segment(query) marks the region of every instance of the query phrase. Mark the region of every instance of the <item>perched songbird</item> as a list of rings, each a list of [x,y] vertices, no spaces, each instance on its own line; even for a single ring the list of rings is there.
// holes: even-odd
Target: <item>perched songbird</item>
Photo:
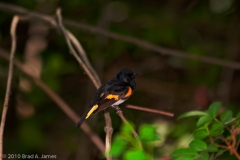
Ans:
[[[108,81],[101,86],[96,92],[92,100],[89,108],[81,118],[79,122],[77,123],[77,127],[80,127],[84,120],[88,118],[91,114],[96,113],[107,108],[107,107],[112,106],[118,105],[122,103],[128,99],[133,93],[135,89],[136,85],[134,80],[136,73],[133,73],[131,70],[127,69],[122,69],[117,75],[116,77]]]

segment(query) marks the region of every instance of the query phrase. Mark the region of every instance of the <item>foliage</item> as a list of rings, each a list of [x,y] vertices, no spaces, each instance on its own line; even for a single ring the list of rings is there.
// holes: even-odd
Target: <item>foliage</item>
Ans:
[[[193,111],[183,114],[178,118],[185,118],[195,116],[199,117],[196,123],[196,128],[193,134],[194,138],[189,145],[189,148],[181,148],[174,151],[170,156],[177,160],[184,159],[194,160],[192,159],[203,160],[209,159],[211,160],[219,158],[224,152],[228,151],[229,155],[234,154],[238,159],[239,153],[237,153],[238,146],[240,142],[239,136],[237,136],[240,132],[240,120],[239,113],[234,118],[232,111],[228,110],[221,111],[223,105],[219,102],[215,102],[210,105],[208,110],[203,112],[199,111]]]
[[[238,146],[240,142],[240,138],[236,135],[240,134],[240,113],[234,117],[232,111],[228,110],[221,111],[223,105],[219,102],[214,102],[209,106],[208,110],[204,111],[194,111],[188,112],[180,116],[179,119],[191,117],[198,117],[198,121],[196,123],[196,128],[193,134],[193,139],[189,144],[189,148],[180,148],[173,151],[170,156],[175,160],[213,160],[221,158],[224,154],[229,156],[232,155],[236,157],[240,155],[237,152]],[[118,158],[126,160],[136,159],[143,160],[150,160],[158,157],[156,153],[152,152],[156,149],[154,143],[160,140],[159,136],[156,132],[156,128],[152,125],[141,125],[139,129],[139,137],[143,145],[143,149],[139,148],[137,141],[132,135],[131,130],[131,126],[128,124],[124,124],[121,128],[120,132],[116,135],[113,141],[112,147],[109,153],[115,158]]]
[[[109,152],[112,157],[116,158],[120,158],[120,157],[126,160],[138,159],[139,160],[144,160],[148,159],[148,160],[152,159],[154,145],[153,145],[155,141],[160,140],[159,136],[156,132],[155,130],[156,128],[154,126],[146,124],[140,126],[139,131],[139,138],[143,145],[143,148],[140,148],[136,139],[133,137],[132,132],[132,128],[130,124],[123,124],[119,133],[115,137],[112,144],[111,149]]]

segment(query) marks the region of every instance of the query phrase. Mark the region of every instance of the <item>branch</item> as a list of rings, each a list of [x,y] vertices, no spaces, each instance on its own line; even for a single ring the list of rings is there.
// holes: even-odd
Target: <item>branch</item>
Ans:
[[[109,153],[110,149],[111,149],[112,135],[113,131],[111,118],[108,111],[107,113],[105,109],[104,111],[104,115],[106,123],[105,132],[106,132],[106,136],[105,140],[106,144],[106,150],[105,152],[107,160],[112,160],[112,158]]]
[[[122,120],[124,123],[129,125],[130,126],[131,126],[132,132],[132,133],[136,139],[140,148],[142,149],[142,144],[137,133],[131,125],[129,123],[124,116],[121,109],[117,106],[114,106],[114,107],[116,110],[118,115]]]
[[[125,107],[132,109],[144,111],[153,113],[165,115],[171,117],[175,116],[174,115],[173,113],[162,111],[148,108],[132,105],[128,105]]]
[[[80,118],[70,107],[67,103],[63,101],[61,97],[54,92],[40,79],[33,75],[31,71],[28,70],[32,68],[27,68],[19,61],[15,59],[13,62],[16,67],[25,74],[32,79],[35,83],[37,85],[52,99],[67,116],[76,124]],[[105,147],[103,143],[99,137],[93,132],[92,132],[90,127],[85,123],[81,125],[81,127],[84,132],[89,136],[91,140],[103,154],[105,150]],[[5,60],[9,60],[9,57],[6,51],[0,48],[0,57],[4,58]]]
[[[151,43],[140,39],[128,36],[122,35],[102,29],[97,27],[82,23],[73,21],[68,19],[63,19],[63,23],[70,26],[82,29],[83,30],[89,31],[91,33],[98,34],[114,39],[123,41],[137,45],[137,46],[145,48],[158,53],[162,55],[166,55],[175,56],[181,58],[191,59],[206,63],[213,64],[229,68],[236,69],[240,69],[240,63],[226,60],[224,60],[217,58],[205,56],[199,56],[188,53],[184,51],[173,49],[167,48],[157,45]],[[37,18],[46,22],[50,24],[55,27],[56,27],[55,21],[53,17],[43,14],[36,12],[32,12],[24,8],[4,3],[0,3],[0,10],[10,13],[28,15],[32,17]]]
[[[7,113],[9,103],[9,99],[11,91],[11,87],[13,71],[13,64],[14,56],[16,48],[16,29],[19,19],[19,17],[18,16],[14,16],[12,21],[11,26],[10,32],[12,39],[11,54],[10,52],[9,67],[8,76],[6,92],[5,97],[3,109],[2,114],[1,124],[0,129],[0,156],[2,160],[3,150],[3,137],[4,129]]]
[[[233,154],[240,160],[240,155],[234,147],[222,136],[221,139],[224,141],[228,148],[231,154]]]
[[[57,9],[56,13],[58,21],[58,24],[64,35],[70,51],[76,59],[87,74],[97,89],[100,87],[101,83],[99,78],[95,71],[91,65],[87,58],[87,56],[83,48],[80,43],[77,39],[71,32],[66,29],[62,23],[61,9]],[[113,131],[112,127],[111,118],[109,112],[105,110],[104,116],[105,118],[106,125],[105,129],[106,133],[106,140],[105,138],[106,146],[106,154],[107,160],[111,160],[112,159],[108,153],[111,147],[111,139]]]
[[[70,51],[84,70],[87,74],[94,84],[96,88],[99,88],[101,84],[100,80],[96,73],[93,69],[91,65],[86,58],[83,59],[85,60],[85,62],[82,60],[83,58],[82,57],[84,57],[87,57],[84,55],[86,55],[83,49],[80,44],[70,31],[66,30],[62,23],[61,10],[59,9],[57,9],[56,14],[57,14],[58,24],[64,35],[67,43],[70,50]],[[73,42],[78,50],[77,51],[75,50],[73,44],[72,46],[72,42]],[[88,66],[85,64],[87,60],[88,64]],[[80,58],[78,54],[78,53],[82,56]]]

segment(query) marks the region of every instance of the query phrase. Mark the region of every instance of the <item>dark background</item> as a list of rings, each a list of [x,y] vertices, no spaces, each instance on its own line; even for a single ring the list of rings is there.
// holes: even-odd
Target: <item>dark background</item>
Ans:
[[[123,68],[128,68],[139,74],[136,78],[137,88],[134,94],[128,101],[121,105],[125,117],[137,127],[143,123],[154,124],[161,130],[161,134],[168,137],[159,152],[159,157],[167,155],[177,147],[186,145],[194,126],[194,120],[185,120],[177,121],[176,118],[183,113],[190,110],[205,110],[211,102],[218,100],[222,102],[226,108],[238,113],[240,104],[240,71],[236,69],[210,63],[158,53],[130,43],[116,39],[112,39],[86,30],[66,25],[69,30],[76,36],[83,46],[91,63],[103,82],[113,78]],[[240,62],[240,0],[151,0],[147,1],[139,0],[129,0],[117,1],[101,0],[97,1],[89,0],[12,0],[2,1],[3,2],[45,14],[54,15],[57,7],[62,7],[62,17],[75,21],[101,28],[116,33],[141,39],[157,45],[178,51],[184,51],[191,55],[213,57],[232,62]],[[29,154],[46,154],[57,155],[58,159],[102,159],[99,151],[90,140],[88,136],[75,127],[74,123],[64,114],[50,98],[28,78],[15,68],[9,110],[7,116],[4,138],[4,153],[16,154],[20,153]],[[70,53],[65,40],[60,30],[38,20],[20,21],[17,30],[17,48],[16,57],[28,65],[35,68],[36,72],[47,85],[61,96],[78,114],[82,115],[88,106],[93,95],[96,90],[90,80],[74,58]],[[11,49],[11,38],[9,32],[13,14],[7,11],[0,10],[0,47],[8,51]],[[104,140],[105,134],[104,129],[105,123],[103,114],[99,113],[90,117],[87,122],[96,133]],[[7,80],[8,62],[0,57],[0,104],[3,104]],[[126,103],[175,113],[175,118],[125,108]],[[113,123],[114,133],[118,132],[122,122],[113,109],[109,108]]]

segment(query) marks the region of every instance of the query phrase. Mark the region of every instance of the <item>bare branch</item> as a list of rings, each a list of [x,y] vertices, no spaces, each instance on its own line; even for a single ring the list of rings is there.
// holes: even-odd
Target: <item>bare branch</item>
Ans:
[[[111,38],[131,43],[158,53],[163,55],[167,55],[174,56],[182,58],[191,59],[206,63],[213,64],[229,68],[236,69],[240,69],[240,63],[226,60],[223,60],[218,58],[205,56],[199,56],[188,53],[187,52],[174,49],[167,48],[157,45],[151,43],[140,39],[128,36],[122,35],[102,29],[97,27],[82,23],[73,21],[68,19],[63,19],[63,23],[67,25],[82,29],[83,30],[89,31],[91,33],[98,34]],[[55,21],[53,17],[36,12],[32,12],[24,8],[0,2],[0,10],[7,12],[28,15],[37,18],[46,22],[52,25],[52,26],[56,27]]]
[[[127,108],[138,110],[149,112],[158,114],[165,115],[171,117],[175,116],[174,115],[173,113],[162,111],[148,108],[132,105],[126,105]]]
[[[11,92],[11,87],[13,71],[14,67],[13,66],[14,55],[16,50],[16,30],[19,19],[19,17],[18,16],[14,16],[12,21],[11,26],[10,32],[12,39],[11,54],[10,52],[9,66],[8,77],[6,91],[4,103],[2,114],[1,124],[0,129],[0,157],[2,160],[3,150],[3,137],[4,129],[7,113],[9,103],[9,99]]]
[[[25,74],[31,78],[35,83],[37,85],[52,99],[67,116],[75,123],[77,123],[80,118],[71,108],[66,102],[64,102],[62,98],[54,92],[40,79],[33,75],[31,71],[28,70],[31,68],[26,68],[21,62],[15,59],[13,63],[14,63],[15,66]],[[103,153],[105,152],[105,147],[103,143],[100,138],[97,136],[85,122],[81,127],[84,132],[89,136],[92,142],[96,145],[99,150]],[[5,59],[9,61],[9,57],[6,51],[0,48],[0,56]]]
[[[107,124],[105,128],[105,132],[107,133],[106,136],[105,140],[106,146],[106,150],[105,152],[107,160],[112,160],[112,158],[109,154],[110,148],[111,150],[112,135],[113,131],[111,118],[108,111],[107,113],[105,109],[104,111],[104,115],[106,123]],[[108,115],[105,115],[106,114]]]
[[[98,77],[97,75],[96,77],[96,72],[94,77],[93,73],[93,69],[92,67],[90,68],[88,67],[91,66],[89,62],[88,64],[89,66],[87,66],[81,58],[81,57],[78,56],[78,53],[82,55],[82,56],[86,55],[79,42],[76,42],[78,40],[66,29],[65,29],[62,23],[61,10],[59,9],[57,9],[56,13],[57,15],[59,26],[61,29],[64,35],[66,40],[71,53],[73,54],[73,55],[84,70],[87,74],[94,84],[96,88],[99,88],[101,83]],[[81,49],[79,50],[75,50],[73,45],[72,44],[72,42],[74,42],[73,44],[77,44],[77,49]],[[85,59],[86,61],[86,58]]]
[[[131,126],[132,131],[132,133],[136,139],[140,148],[142,149],[142,144],[137,133],[131,125],[129,123],[125,117],[124,116],[121,109],[117,106],[114,106],[114,107],[116,110],[118,115],[122,120],[124,123],[129,125],[130,126]]]
[[[101,82],[98,76],[93,68],[87,58],[87,56],[83,48],[80,43],[72,33],[66,29],[65,28],[62,23],[61,10],[59,9],[58,8],[56,12],[58,20],[58,24],[63,32],[68,45],[71,53],[72,53],[82,67],[89,77],[97,89],[100,87],[101,83]],[[110,115],[108,111],[105,111],[104,118],[105,116],[106,128],[105,126],[106,136],[106,140],[105,138],[106,146],[106,156],[108,160],[109,160],[113,159],[111,157],[108,153],[111,147],[111,143],[112,131],[113,130],[112,127],[111,119]]]

